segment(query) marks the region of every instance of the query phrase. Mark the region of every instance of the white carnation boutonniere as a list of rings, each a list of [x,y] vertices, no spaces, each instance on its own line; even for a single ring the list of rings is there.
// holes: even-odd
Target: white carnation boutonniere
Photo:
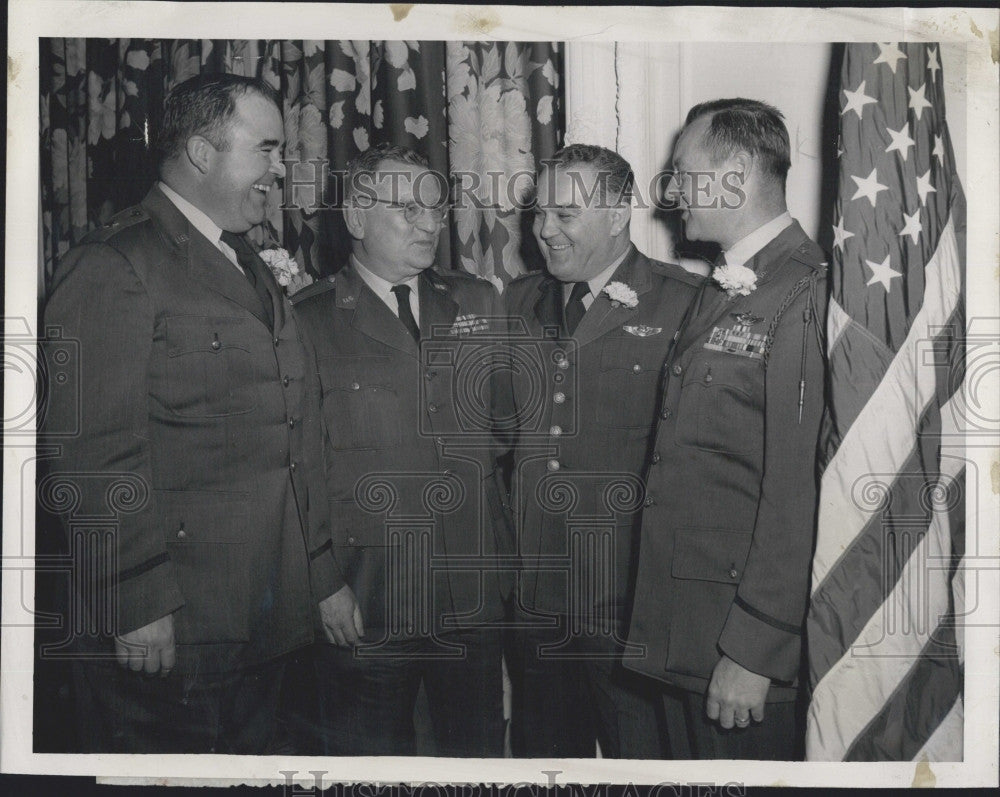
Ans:
[[[614,281],[605,285],[602,292],[607,294],[612,302],[613,306],[621,305],[627,308],[633,308],[637,306],[638,302],[638,298],[636,292],[630,287],[623,282]]]
[[[312,277],[302,269],[286,249],[282,248],[268,248],[262,250],[258,253],[260,257],[272,272],[279,285],[285,288],[287,294],[291,295],[313,282]]]
[[[466,314],[457,317],[449,331],[450,335],[455,335],[470,334],[480,332],[484,332],[488,330],[488,324],[485,318],[480,317],[474,314]]]
[[[755,272],[746,266],[725,264],[714,268],[712,272],[712,277],[727,293],[730,299],[740,296],[749,296],[756,288],[757,276]]]

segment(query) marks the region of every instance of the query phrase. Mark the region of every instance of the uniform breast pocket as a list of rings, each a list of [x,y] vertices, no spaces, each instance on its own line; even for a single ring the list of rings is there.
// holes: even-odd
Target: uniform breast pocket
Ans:
[[[708,356],[699,353],[685,369],[677,412],[676,435],[677,444],[714,452],[740,454],[762,451],[764,436],[764,366],[760,359],[728,354]]]
[[[175,415],[196,418],[223,417],[251,412],[256,406],[256,377],[247,341],[249,326],[246,319],[237,317],[173,316],[165,320],[166,348],[166,369],[162,392],[165,407]]]
[[[656,415],[662,374],[662,366],[668,342],[663,331],[657,335],[642,337],[631,335],[610,337],[601,345],[598,375],[598,393],[589,400],[596,400],[596,420],[599,425],[617,429],[648,430],[652,428]],[[589,393],[587,385],[581,385],[581,401],[588,401]]]
[[[394,371],[390,357],[382,356],[336,356],[323,358],[319,362],[323,411],[329,437],[333,448],[342,450],[391,448],[399,445],[401,439],[400,398],[396,385],[401,376]]]

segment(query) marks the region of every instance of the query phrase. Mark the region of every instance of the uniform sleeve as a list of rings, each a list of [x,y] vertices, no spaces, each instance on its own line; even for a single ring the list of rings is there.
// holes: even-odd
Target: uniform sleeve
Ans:
[[[322,399],[316,354],[303,313],[296,308],[296,317],[306,355],[307,381],[305,395],[306,410],[303,437],[308,478],[309,500],[308,546],[310,563],[310,578],[315,600],[320,602],[341,589],[346,583],[336,559],[333,545],[332,524],[337,520],[330,515],[324,456],[330,456],[326,451],[326,428],[321,406]]]
[[[45,329],[55,328],[65,340],[79,342],[80,392],[50,390],[51,402],[43,422],[42,434],[72,427],[79,412],[79,435],[55,440],[61,450],[50,469],[55,477],[70,483],[77,496],[77,505],[69,510],[75,517],[89,516],[114,525],[115,555],[106,578],[87,585],[83,595],[95,590],[105,606],[117,606],[116,635],[142,627],[182,607],[184,600],[176,581],[157,517],[153,491],[147,409],[148,391],[147,375],[154,327],[153,310],[144,286],[126,257],[107,244],[88,244],[69,253],[62,264],[57,283],[44,312]],[[100,577],[79,561],[76,566],[85,568],[84,579]],[[90,603],[85,608],[92,613],[96,607]]]
[[[718,643],[724,653],[747,669],[778,681],[791,682],[797,678],[802,648],[802,628],[806,611],[817,504],[816,456],[824,396],[824,361],[815,326],[825,320],[825,283],[821,278],[814,290],[803,289],[781,316],[769,357],[765,381],[765,419],[764,464],[759,503],[749,555],[737,594]],[[800,381],[805,378],[801,422],[799,418]]]

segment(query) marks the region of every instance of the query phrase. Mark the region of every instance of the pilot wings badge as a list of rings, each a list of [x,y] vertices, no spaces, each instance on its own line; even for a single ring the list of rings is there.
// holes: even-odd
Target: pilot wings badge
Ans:
[[[629,334],[641,337],[647,337],[656,335],[662,332],[662,328],[643,325],[623,325],[622,329]]]

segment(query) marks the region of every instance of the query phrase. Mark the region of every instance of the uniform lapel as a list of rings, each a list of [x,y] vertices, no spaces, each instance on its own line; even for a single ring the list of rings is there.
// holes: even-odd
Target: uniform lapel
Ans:
[[[582,318],[573,336],[579,348],[586,345],[625,323],[639,312],[638,305],[631,308],[611,300],[602,289]],[[607,283],[620,282],[633,289],[640,301],[642,295],[650,290],[652,282],[648,260],[632,245],[629,252]]]
[[[754,294],[747,296],[730,299],[726,291],[722,290],[710,276],[705,282],[697,300],[698,305],[682,337],[679,349],[683,351],[703,337],[727,312],[737,305],[744,306],[753,302]],[[748,264],[757,274],[757,289],[769,282],[785,264],[789,256],[806,237],[799,224],[794,222],[755,255]]]
[[[541,327],[554,327],[561,330],[562,302],[562,283],[548,275],[538,285],[539,295],[534,307],[535,315]]]
[[[368,286],[349,264],[337,274],[337,291],[336,306],[340,309],[352,312],[351,325],[357,331],[387,346],[417,357],[418,345],[399,319],[388,307]]]
[[[206,288],[225,297],[242,307],[263,323],[268,324],[260,299],[244,275],[223,255],[221,251],[199,232],[164,194],[155,186],[143,201],[143,205],[152,218],[159,222],[167,238],[176,248],[181,257],[185,258],[189,276],[200,283]]]
[[[459,312],[459,306],[448,294],[448,285],[429,268],[422,273],[419,279],[420,330],[422,339],[439,338],[451,329]]]

